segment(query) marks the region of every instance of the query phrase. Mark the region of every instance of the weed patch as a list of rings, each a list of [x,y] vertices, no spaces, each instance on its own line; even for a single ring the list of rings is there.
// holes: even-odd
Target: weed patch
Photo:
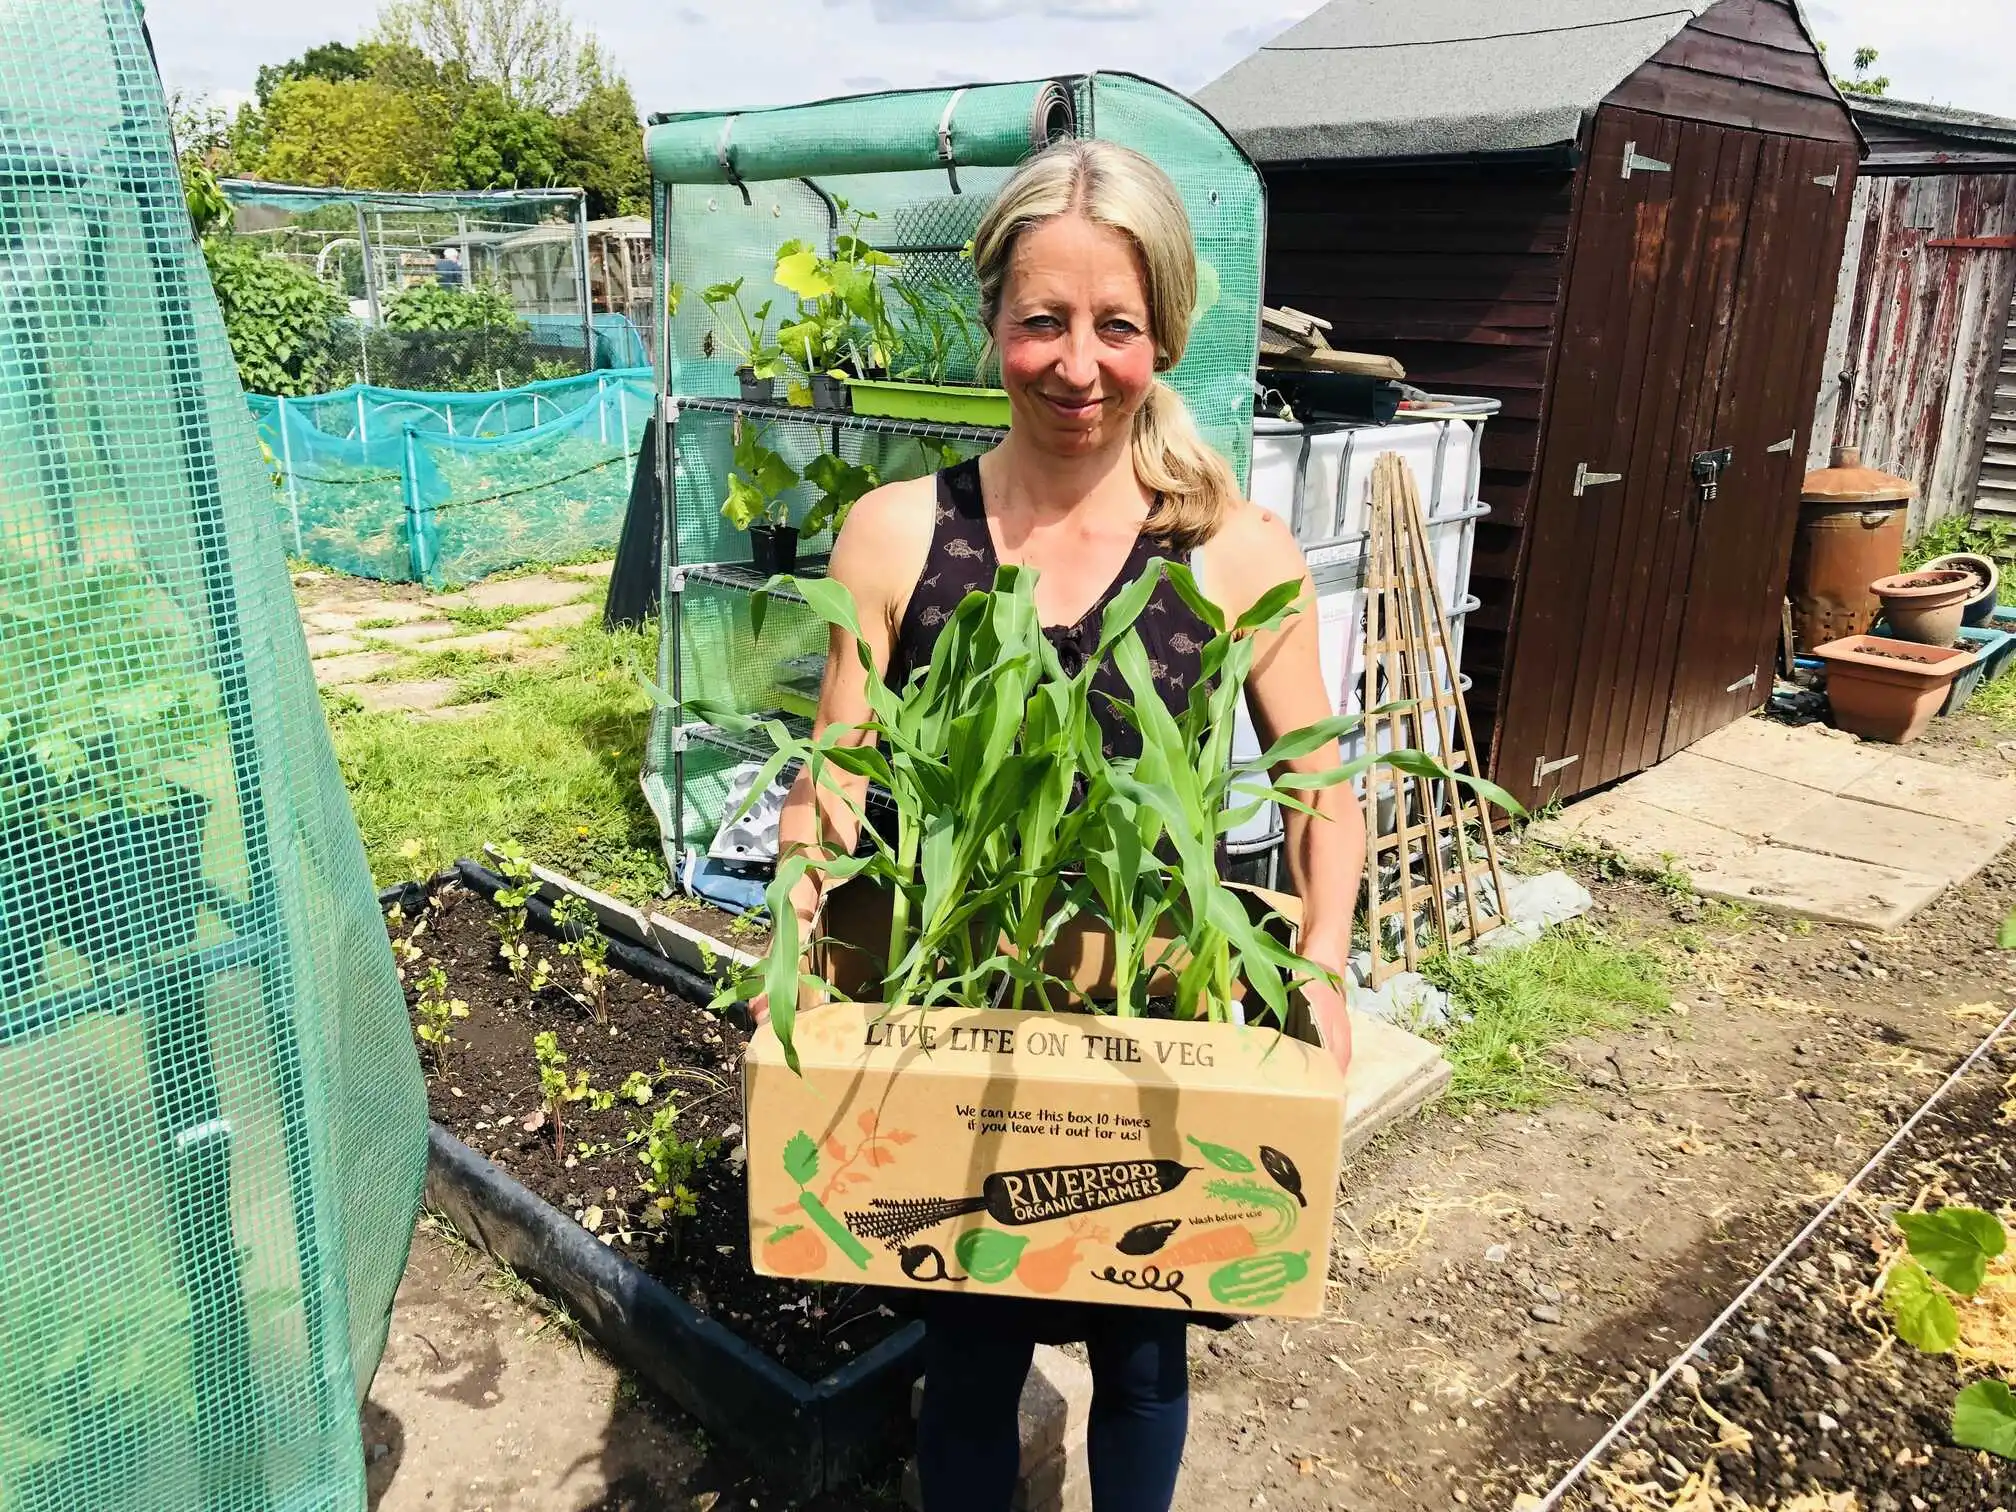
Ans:
[[[1530,947],[1439,959],[1424,965],[1424,974],[1454,997],[1459,1015],[1438,1037],[1455,1074],[1446,1105],[1454,1112],[1533,1108],[1570,1087],[1569,1077],[1547,1053],[1555,1045],[1587,1034],[1628,1026],[1645,1016],[1667,1012],[1671,1003],[1661,962],[1649,951],[1620,944],[1579,921],[1553,929]]]

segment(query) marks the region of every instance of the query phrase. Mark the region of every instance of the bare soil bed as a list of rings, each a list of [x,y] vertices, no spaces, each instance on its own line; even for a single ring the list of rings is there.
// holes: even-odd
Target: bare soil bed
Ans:
[[[1805,1495],[1824,1505],[1848,1491],[1858,1512],[1897,1512],[1904,1507],[1971,1509],[2016,1506],[2016,1464],[1953,1445],[1949,1429],[1956,1392],[1985,1373],[2016,1373],[2016,1337],[2007,1258],[1991,1269],[1984,1306],[1963,1307],[1962,1358],[1921,1353],[1896,1339],[1873,1286],[1902,1245],[1892,1213],[1957,1203],[2007,1213],[2016,1197],[2016,1169],[2009,1160],[2011,1083],[2016,1080],[2016,1051],[2005,1047],[1987,1057],[1725,1327],[1572,1494],[1568,1505],[1633,1512],[1679,1505],[1715,1506],[1714,1491],[1764,1507]]]
[[[549,958],[553,981],[536,996],[500,960],[494,907],[457,883],[439,886],[417,941],[422,957],[405,968],[410,1009],[420,975],[438,961],[447,975],[448,995],[466,1002],[469,1016],[454,1021],[446,1072],[427,1054],[430,1113],[453,1134],[691,1303],[807,1380],[817,1380],[890,1334],[901,1322],[874,1291],[758,1277],[748,1263],[747,1186],[739,1156],[741,1060],[748,1037],[733,1021],[617,969],[608,978],[606,1028],[572,995],[579,973],[552,940],[527,930],[533,960]],[[679,1110],[674,1130],[681,1140],[718,1142],[687,1184],[696,1212],[654,1225],[639,1130],[668,1100]],[[565,1156],[557,1159],[552,1122],[540,1119],[541,1093],[532,1037],[542,1029],[555,1032],[570,1076],[584,1071],[593,1090],[615,1093],[634,1072],[653,1078],[649,1106],[619,1097],[603,1112],[584,1099],[564,1107]],[[395,942],[411,928],[392,927]]]

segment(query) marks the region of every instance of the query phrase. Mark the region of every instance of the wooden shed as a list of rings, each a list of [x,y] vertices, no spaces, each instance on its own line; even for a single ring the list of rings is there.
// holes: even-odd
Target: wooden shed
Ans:
[[[1760,705],[1767,697],[1812,408],[1861,141],[1794,0],[1334,0],[1199,93],[1262,167],[1270,192],[1267,299],[1329,318],[1333,343],[1397,355],[1422,387],[1499,398],[1505,413],[1486,430],[1484,496],[1493,512],[1480,526],[1465,663],[1496,779],[1528,801],[1577,795],[1649,766]]]
[[[1968,111],[1887,99],[1849,102],[1870,148],[1855,192],[1808,460],[1823,467],[1833,444],[1859,443],[1866,463],[1909,478],[1919,486],[1909,522],[1913,536],[1943,518],[1971,513],[2016,514],[2016,211],[2016,121]]]

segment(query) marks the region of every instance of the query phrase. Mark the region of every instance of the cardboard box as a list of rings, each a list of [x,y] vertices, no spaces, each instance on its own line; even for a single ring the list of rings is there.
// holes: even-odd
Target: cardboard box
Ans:
[[[753,1265],[760,1273],[869,1284],[1281,1316],[1317,1316],[1323,1307],[1344,1108],[1344,1080],[1328,1052],[1272,1029],[1065,1013],[902,1009],[838,1002],[800,1013],[794,1036],[803,1076],[788,1069],[774,1031],[759,1031],[744,1061]]]

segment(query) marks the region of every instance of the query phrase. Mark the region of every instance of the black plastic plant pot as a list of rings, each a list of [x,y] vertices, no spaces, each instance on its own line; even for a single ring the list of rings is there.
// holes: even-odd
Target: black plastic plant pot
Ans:
[[[908,1395],[921,1366],[923,1325],[911,1323],[833,1374],[814,1382],[799,1377],[684,1300],[439,1125],[430,1125],[426,1203],[468,1239],[568,1308],[613,1358],[671,1398],[712,1435],[744,1455],[779,1493],[800,1500],[840,1487],[883,1465],[911,1430]],[[628,941],[611,940],[610,963],[659,985],[705,1000],[711,986],[676,962]],[[492,895],[503,879],[464,860],[455,869],[459,880],[483,896]],[[426,887],[413,883],[381,893],[382,906],[424,907]],[[550,906],[535,897],[527,908],[534,928],[554,932]]]
[[[813,407],[818,410],[846,412],[852,411],[851,392],[844,380],[825,373],[812,375],[810,383]]]
[[[763,576],[795,573],[797,561],[798,529],[792,526],[752,525],[749,530],[752,567]]]
[[[67,834],[44,832],[35,860],[44,877],[59,880],[42,915],[47,932],[75,948],[95,966],[181,950],[194,940],[200,907],[207,891],[202,874],[202,832],[209,801],[194,792],[178,788],[168,804],[153,812],[113,811]]]
[[[742,402],[749,404],[770,405],[775,402],[775,379],[758,378],[751,367],[745,366],[736,370]]]

